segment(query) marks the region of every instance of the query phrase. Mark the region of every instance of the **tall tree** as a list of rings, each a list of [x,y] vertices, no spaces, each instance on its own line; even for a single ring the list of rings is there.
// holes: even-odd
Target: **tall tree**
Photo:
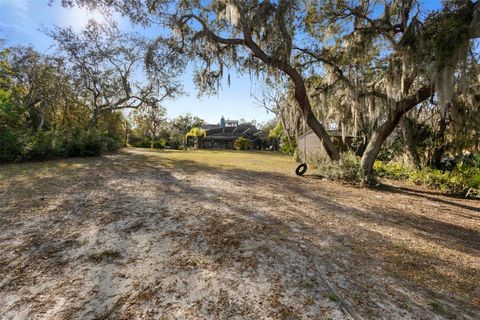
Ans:
[[[207,3],[195,1],[149,1],[145,2],[107,0],[94,3],[113,7],[129,15],[134,21],[166,23],[175,31],[179,51],[204,62],[197,71],[196,81],[206,91],[214,91],[226,68],[231,66],[260,75],[270,81],[286,76],[292,85],[297,108],[304,114],[308,124],[319,137],[331,159],[338,159],[339,155],[320,122],[328,123],[327,116],[336,116],[344,128],[350,118],[350,126],[368,132],[365,136],[366,147],[360,164],[367,174],[371,173],[375,159],[382,145],[398,125],[404,114],[432,96],[436,90],[440,108],[444,114],[450,103],[453,74],[457,70],[471,39],[480,36],[479,1],[459,0],[446,2],[443,9],[424,18],[426,12],[419,12],[416,0],[382,1],[353,0],[333,1],[328,0],[306,1],[260,1],[220,0]],[[341,82],[345,93],[343,99],[335,100],[325,99],[327,105],[339,105],[340,110],[315,113],[314,98],[306,80],[319,74],[327,76],[326,87]],[[94,5],[92,0],[76,0],[77,3]],[[350,100],[350,106],[345,105],[341,100]]]
[[[314,50],[304,51],[304,65],[322,63],[327,72],[325,78],[330,78],[327,84],[334,84],[336,99],[323,98],[327,113],[333,114],[332,107],[337,108],[342,124],[348,123],[356,135],[358,127],[366,134],[366,147],[360,164],[367,174],[371,173],[374,161],[383,143],[391,134],[405,114],[437,93],[440,109],[443,115],[451,100],[454,74],[458,70],[472,39],[478,36],[480,2],[464,1],[454,1],[447,3],[443,10],[428,15],[422,23],[414,0],[402,1],[314,1],[309,9],[308,26],[314,36],[332,44]]]
[[[197,116],[193,116],[193,115],[189,113],[185,113],[178,116],[171,121],[172,126],[183,134],[185,134],[195,127],[200,127],[205,124],[205,121]]]
[[[157,106],[153,107],[148,105],[140,107],[133,112],[133,118],[137,129],[150,138],[151,148],[153,148],[156,138],[157,140],[162,128],[166,123],[166,109],[161,106]]]
[[[91,118],[88,125],[89,128],[94,127],[102,113],[129,108],[135,109],[146,106],[154,107],[166,99],[176,97],[181,91],[181,86],[177,78],[179,72],[183,67],[183,63],[179,61],[172,61],[173,57],[168,53],[159,41],[149,47],[144,39],[137,35],[121,33],[115,24],[100,24],[91,20],[83,31],[77,35],[71,28],[57,28],[47,33],[58,43],[60,50],[64,52],[72,70],[72,75],[77,81],[76,85],[80,92],[79,96],[82,101],[91,110]],[[144,62],[146,55],[155,53],[156,61],[145,68]]]
[[[74,2],[84,5],[113,7],[127,15],[135,22],[167,24],[174,30],[179,51],[203,62],[196,75],[195,80],[203,91],[215,91],[226,67],[235,67],[268,77],[286,77],[293,83],[297,108],[303,113],[309,126],[321,140],[331,160],[339,160],[340,156],[325,129],[314,114],[305,84],[305,75],[301,67],[295,61],[300,48],[309,43],[305,38],[306,34],[301,26],[305,23],[306,16],[305,3],[301,1],[281,0],[277,2],[263,1],[218,0],[207,4],[197,1],[148,1],[144,2],[112,0],[97,1],[87,0],[78,0]],[[71,5],[73,0],[62,0],[63,5]]]
[[[7,50],[7,59],[9,67],[9,71],[3,74],[6,85],[12,97],[13,104],[23,112],[30,128],[36,132],[48,126],[62,123],[54,120],[60,118],[65,119],[69,110],[73,108],[73,102],[75,94],[71,84],[72,80],[62,58],[47,56],[39,53],[31,47],[12,47]]]

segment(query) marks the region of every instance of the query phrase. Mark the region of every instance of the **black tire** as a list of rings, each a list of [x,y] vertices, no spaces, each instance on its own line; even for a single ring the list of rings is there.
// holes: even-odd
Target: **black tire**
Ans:
[[[307,170],[307,164],[303,163],[299,165],[295,171],[296,175],[301,176],[303,176]]]

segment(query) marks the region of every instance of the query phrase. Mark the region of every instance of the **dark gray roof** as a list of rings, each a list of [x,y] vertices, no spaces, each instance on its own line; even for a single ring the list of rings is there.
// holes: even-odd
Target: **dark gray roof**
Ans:
[[[214,137],[226,139],[235,139],[243,136],[247,138],[254,139],[254,140],[258,139],[259,135],[262,131],[257,129],[254,125],[240,125],[235,127],[226,127],[224,128],[218,127],[207,129],[205,129],[206,133],[206,139]]]
[[[217,128],[221,128],[219,124],[206,124],[201,127],[205,130],[208,130]]]

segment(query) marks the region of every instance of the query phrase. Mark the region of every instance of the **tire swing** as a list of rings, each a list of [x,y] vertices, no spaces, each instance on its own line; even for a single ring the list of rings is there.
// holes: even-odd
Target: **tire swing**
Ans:
[[[296,175],[301,176],[303,176],[307,170],[308,168],[306,163],[301,163],[296,169],[295,171]]]
[[[303,128],[304,134],[304,145],[303,162],[296,168],[295,172],[297,176],[303,176],[306,172],[308,168],[307,164],[306,163],[306,146],[307,142],[306,125],[306,116],[305,116]]]

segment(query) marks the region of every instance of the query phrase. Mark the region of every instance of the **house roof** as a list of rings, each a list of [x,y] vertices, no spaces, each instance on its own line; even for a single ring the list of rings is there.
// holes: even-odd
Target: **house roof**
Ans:
[[[222,127],[218,124],[204,124],[206,125],[202,125],[201,128],[203,128],[205,130],[209,130],[217,128],[221,128]]]
[[[256,127],[252,125],[238,125],[240,126],[232,127],[227,127],[223,128],[219,127],[216,128],[206,129],[207,138],[209,136],[234,136],[239,137],[246,134],[247,135],[252,135],[260,131],[260,130],[256,129]]]
[[[233,136],[208,136],[203,138],[204,142],[206,140],[234,140],[238,138],[239,137]]]

